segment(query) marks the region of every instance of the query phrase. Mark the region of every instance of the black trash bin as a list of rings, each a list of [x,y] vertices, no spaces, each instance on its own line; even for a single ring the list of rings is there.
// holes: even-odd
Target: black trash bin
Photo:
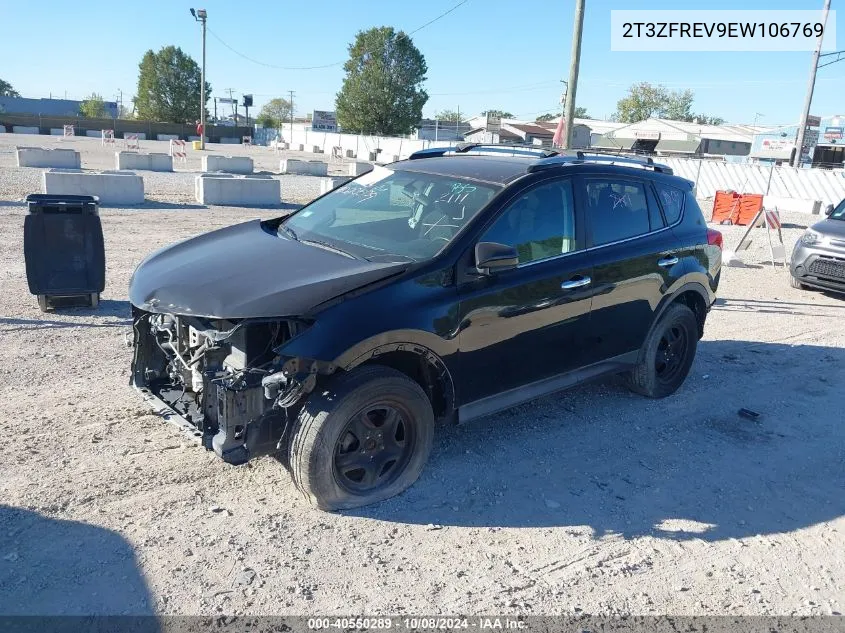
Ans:
[[[105,285],[105,258],[103,234],[99,213],[99,200],[96,196],[31,194],[26,198],[29,210],[24,227],[24,252],[28,285],[31,293],[37,295],[40,308],[44,312],[59,307],[86,306],[96,307]]]

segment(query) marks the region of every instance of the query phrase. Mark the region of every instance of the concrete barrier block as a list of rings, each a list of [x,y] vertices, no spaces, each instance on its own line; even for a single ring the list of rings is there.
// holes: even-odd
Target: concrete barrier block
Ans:
[[[298,144],[297,149],[297,150],[301,152],[304,151],[304,144]]]
[[[814,200],[794,198],[787,198],[772,196],[764,196],[763,201],[763,206],[767,209],[773,210],[776,209],[780,212],[797,212],[811,214],[819,214],[823,203],[819,200]]]
[[[113,205],[135,205],[144,203],[144,193],[143,178],[130,171],[83,172],[78,170],[61,170],[54,169],[44,172],[43,178],[43,192],[49,194],[82,195],[97,196],[102,204]]]
[[[230,174],[220,173],[204,173],[196,176],[195,181],[195,199],[199,202],[201,198],[200,187],[200,183],[201,179],[206,178],[233,178],[234,176]]]
[[[16,150],[17,166],[24,167],[61,168],[78,169],[82,166],[79,152],[71,149],[50,149],[26,147],[18,147]]]
[[[102,134],[101,130],[86,130],[85,132],[85,136],[88,137],[101,138]]]
[[[311,150],[313,154],[314,153],[322,153],[322,150],[320,146],[314,145]]]
[[[63,128],[50,128],[50,135],[55,136],[64,136],[64,132]]]
[[[339,187],[347,182],[351,179],[348,177],[334,177],[332,178],[322,178],[320,182],[320,194],[322,195]]]
[[[327,176],[327,163],[320,161],[310,161],[295,159],[282,159],[280,162],[280,172],[284,174],[312,175],[315,176]]]
[[[39,134],[40,130],[37,126],[16,126],[12,125],[12,133],[29,134]],[[63,130],[60,131],[63,133]]]
[[[173,172],[173,167],[172,158],[169,154],[159,153],[151,153],[147,154],[135,152],[115,151],[116,165],[116,170],[122,170],[133,169],[164,172]]]
[[[223,137],[219,140],[221,144],[241,144],[242,139],[235,137]]]
[[[202,137],[194,135],[192,136],[188,136],[187,140],[190,142],[196,141],[200,141]]]
[[[378,160],[379,154],[378,152],[369,152],[368,155],[368,159],[370,162],[374,162]]]
[[[202,155],[202,172],[222,172],[238,174],[252,174],[253,170],[253,162],[252,158],[244,156],[233,157],[233,156],[212,155]]]
[[[365,162],[356,161],[348,165],[348,176],[358,176],[369,172],[373,170],[374,168],[372,164]]]
[[[195,181],[195,191],[197,201],[202,204],[208,204],[232,206],[274,206],[281,203],[281,189],[279,180],[268,177],[217,175],[198,175]]]
[[[356,154],[353,150],[349,149],[347,151],[346,149],[345,156],[348,158],[356,158]]]
[[[126,139],[128,136],[135,135],[137,136],[138,140],[146,140],[146,133],[139,133],[125,132],[122,134],[122,138]]]
[[[156,139],[160,141],[179,140],[179,135],[167,134],[157,134]]]

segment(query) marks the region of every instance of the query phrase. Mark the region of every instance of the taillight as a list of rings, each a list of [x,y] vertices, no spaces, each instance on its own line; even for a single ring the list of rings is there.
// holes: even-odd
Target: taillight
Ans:
[[[716,246],[721,250],[723,247],[723,237],[722,233],[716,230],[707,228],[707,240],[708,244]]]

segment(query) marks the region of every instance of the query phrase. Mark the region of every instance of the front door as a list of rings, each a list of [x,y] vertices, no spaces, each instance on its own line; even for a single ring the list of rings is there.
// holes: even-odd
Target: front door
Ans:
[[[591,298],[591,264],[583,248],[584,238],[580,217],[576,210],[576,195],[572,178],[559,178],[541,183],[520,194],[506,206],[478,241],[502,243],[516,247],[519,253],[518,268],[472,279],[459,287],[459,309],[461,326],[458,395],[463,405],[541,380],[580,366],[584,355],[582,335],[589,319]]]

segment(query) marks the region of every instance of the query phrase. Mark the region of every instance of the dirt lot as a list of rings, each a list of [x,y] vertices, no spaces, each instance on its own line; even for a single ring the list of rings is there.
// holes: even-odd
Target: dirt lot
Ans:
[[[785,271],[767,264],[762,229],[745,259],[750,267],[726,269],[691,375],[676,396],[651,402],[628,392],[614,379],[534,402],[467,426],[439,428],[433,457],[418,483],[402,496],[360,511],[331,514],[313,511],[295,491],[284,468],[270,457],[236,468],[191,444],[147,409],[128,385],[129,349],[123,345],[128,320],[127,285],[133,269],[150,250],[176,240],[254,217],[271,217],[279,212],[149,204],[142,208],[102,210],[109,276],[100,309],[43,314],[27,291],[22,250],[23,196],[37,190],[41,170],[11,168],[11,155],[0,146],[0,391],[4,405],[0,424],[8,445],[0,469],[0,604],[4,613],[353,614],[591,613],[610,614],[830,614],[845,611],[845,390],[845,301],[831,295],[790,289]],[[785,217],[788,251],[812,217]],[[188,174],[155,178],[162,204]],[[757,423],[736,415],[742,406],[762,413]],[[315,193],[313,182],[286,202],[297,203]],[[744,228],[723,227],[730,247]]]

